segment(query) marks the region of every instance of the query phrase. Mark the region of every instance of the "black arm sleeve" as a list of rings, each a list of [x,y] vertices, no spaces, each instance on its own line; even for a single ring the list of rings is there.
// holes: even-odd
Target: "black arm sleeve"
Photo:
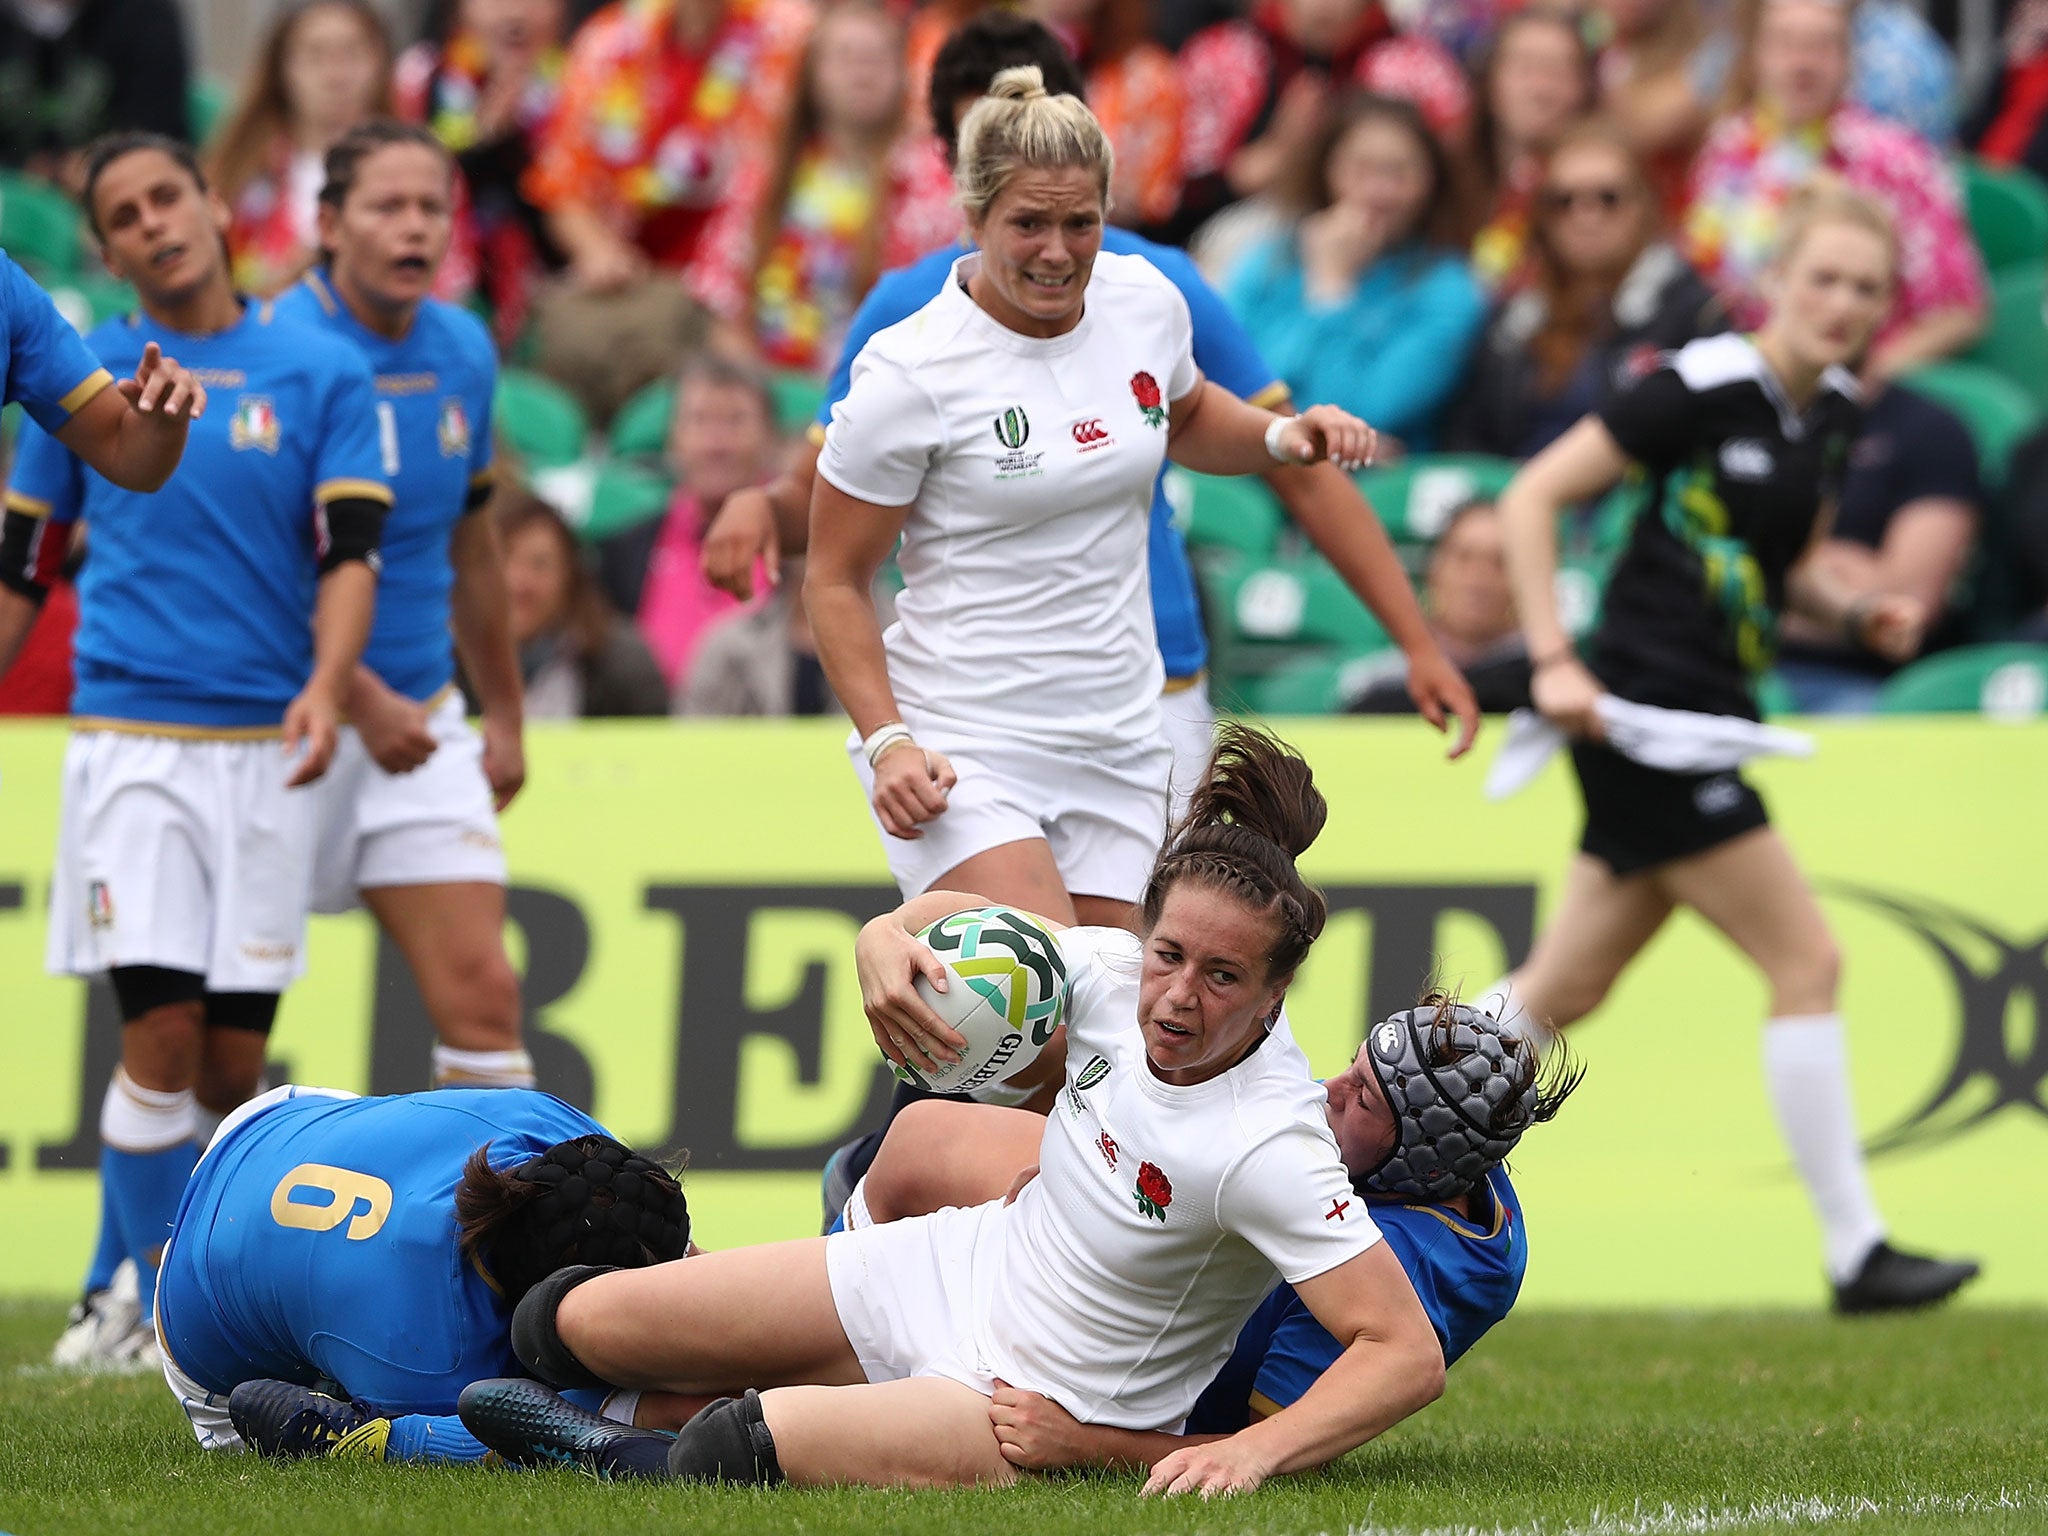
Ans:
[[[343,563],[357,561],[367,564],[374,573],[382,570],[379,549],[382,529],[389,509],[385,503],[369,498],[345,497],[322,505],[316,513],[316,544],[319,571],[323,576]]]
[[[481,510],[489,503],[496,488],[496,477],[488,470],[471,480],[467,492],[463,509],[464,516],[472,515]]]
[[[8,508],[0,517],[0,585],[38,605],[44,601],[48,593],[49,571],[42,558],[41,546],[48,533],[48,520]]]

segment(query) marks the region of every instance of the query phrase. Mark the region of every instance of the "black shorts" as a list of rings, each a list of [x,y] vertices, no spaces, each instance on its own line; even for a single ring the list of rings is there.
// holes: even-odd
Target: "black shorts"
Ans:
[[[1627,876],[1705,851],[1769,823],[1766,808],[1757,792],[1735,769],[1703,774],[1674,773],[1646,767],[1601,744],[1576,743],[1570,748],[1586,811],[1580,850],[1606,864],[1616,876]]]

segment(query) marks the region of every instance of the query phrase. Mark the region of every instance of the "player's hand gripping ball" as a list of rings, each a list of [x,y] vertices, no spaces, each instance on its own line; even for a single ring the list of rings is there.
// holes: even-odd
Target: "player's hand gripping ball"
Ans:
[[[900,1079],[939,1093],[969,1092],[1006,1081],[1030,1063],[1064,1021],[1067,992],[1066,966],[1055,935],[1033,916],[1005,907],[988,907],[955,913],[932,924],[918,935],[948,970],[947,990],[938,992],[922,974],[914,982],[921,1000],[967,1040],[959,1061],[929,1071],[891,1064]]]

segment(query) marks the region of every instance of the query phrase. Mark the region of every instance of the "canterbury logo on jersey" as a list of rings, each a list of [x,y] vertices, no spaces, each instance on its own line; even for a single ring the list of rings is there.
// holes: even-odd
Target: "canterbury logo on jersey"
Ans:
[[[1080,452],[1085,453],[1111,445],[1114,439],[1100,418],[1091,418],[1075,422],[1071,428],[1071,434]]]

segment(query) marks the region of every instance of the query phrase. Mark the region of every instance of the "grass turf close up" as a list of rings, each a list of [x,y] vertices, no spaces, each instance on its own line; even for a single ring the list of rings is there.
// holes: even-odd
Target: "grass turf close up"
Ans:
[[[265,1462],[198,1451],[160,1378],[86,1378],[43,1367],[62,1309],[40,1304],[0,1305],[0,1530],[22,1536],[144,1531],[152,1536],[236,1536],[239,1532],[546,1533],[614,1536],[695,1529],[827,1536],[870,1531],[1098,1536],[1102,1533],[1427,1533],[1431,1536],[1682,1536],[1691,1532],[2048,1533],[2048,1314],[1967,1310],[1847,1323],[1816,1315],[1527,1314],[1502,1326],[1452,1372],[1445,1398],[1412,1422],[1332,1468],[1220,1503],[1139,1501],[1134,1478],[1028,1478],[1015,1489],[948,1493],[853,1490],[735,1490],[604,1485],[574,1473]]]

